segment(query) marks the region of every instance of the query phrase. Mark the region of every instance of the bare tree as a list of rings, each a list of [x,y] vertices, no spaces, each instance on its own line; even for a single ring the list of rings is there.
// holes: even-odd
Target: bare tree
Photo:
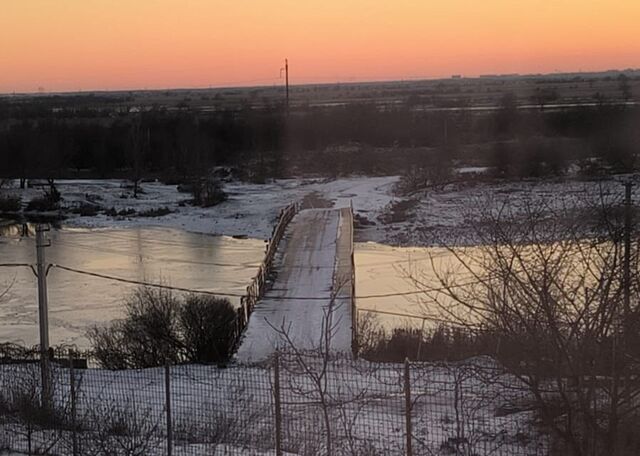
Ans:
[[[328,372],[329,364],[332,358],[331,342],[341,321],[334,321],[334,313],[337,295],[337,291],[332,291],[329,304],[323,311],[322,328],[317,346],[310,349],[304,350],[298,347],[290,335],[291,324],[283,321],[279,327],[272,326],[282,341],[284,352],[291,356],[294,362],[287,367],[294,370],[296,377],[304,377],[310,381],[313,386],[312,391],[305,390],[304,386],[292,385],[297,392],[308,397],[313,396],[319,403],[322,414],[325,431],[325,445],[324,452],[328,455],[332,455],[332,440],[330,406],[330,393],[328,387]]]
[[[142,171],[144,155],[149,147],[150,139],[150,130],[144,128],[142,122],[142,117],[138,115],[131,126],[130,135],[130,142],[132,157],[132,172],[131,179],[133,186],[134,198],[137,198],[140,191],[140,182],[142,178]]]
[[[637,283],[624,282],[625,255],[619,205],[602,195],[595,205],[579,211],[574,203],[558,208],[557,201],[525,201],[518,207],[507,204],[482,206],[471,228],[473,238],[461,243],[472,247],[446,247],[453,260],[447,266],[432,260],[435,282],[423,274],[413,274],[412,281],[425,292],[423,303],[431,314],[435,312],[452,323],[492,333],[498,341],[495,357],[525,385],[543,422],[573,455],[634,454],[640,444],[628,427],[638,418],[640,387],[637,374],[640,352],[637,335],[638,329]],[[634,269],[633,277],[637,277],[637,257],[634,253],[629,263]],[[633,296],[629,308],[623,309],[624,296]]]
[[[133,396],[122,403],[114,400],[99,399],[87,414],[87,428],[84,432],[82,454],[89,456],[141,456],[149,454],[155,448],[161,445],[164,439],[160,428],[161,416],[153,413],[151,407],[141,408]]]
[[[546,87],[544,88],[536,88],[534,92],[531,96],[531,101],[535,103],[540,107],[540,111],[544,111],[545,106],[558,100],[559,99],[559,95],[555,87]]]
[[[385,381],[375,377],[380,366],[354,363],[332,347],[332,342],[342,323],[337,311],[340,305],[339,291],[346,285],[347,280],[334,286],[328,305],[324,308],[319,339],[313,347],[302,349],[290,335],[290,325],[283,321],[279,327],[272,326],[282,342],[278,356],[283,370],[286,374],[284,377],[285,389],[291,396],[283,401],[310,405],[320,411],[320,415],[304,413],[306,430],[303,444],[290,450],[303,454],[341,454],[354,456],[382,454],[375,444],[358,434],[362,421],[371,411],[372,404],[377,404],[389,398],[371,390],[373,384]],[[310,430],[321,424],[325,432],[321,436]],[[399,373],[394,372],[394,383],[400,377]],[[358,377],[364,378],[362,384],[357,381]],[[298,422],[301,417],[294,417]]]
[[[628,76],[622,72],[618,78],[619,87],[623,101],[627,102],[631,99],[633,94],[632,91]]]

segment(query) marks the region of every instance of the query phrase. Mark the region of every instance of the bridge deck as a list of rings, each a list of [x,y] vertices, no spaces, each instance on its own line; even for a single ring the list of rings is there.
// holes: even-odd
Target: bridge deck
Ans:
[[[351,259],[353,220],[350,208],[338,209],[311,209],[301,211],[290,223],[276,258],[277,275],[273,286],[256,306],[237,354],[237,359],[242,362],[257,361],[267,358],[280,346],[286,348],[286,343],[274,328],[285,329],[291,341],[297,349],[308,350],[318,348],[324,341],[323,337],[328,320],[331,328],[330,349],[334,352],[351,352],[351,288],[352,266]]]

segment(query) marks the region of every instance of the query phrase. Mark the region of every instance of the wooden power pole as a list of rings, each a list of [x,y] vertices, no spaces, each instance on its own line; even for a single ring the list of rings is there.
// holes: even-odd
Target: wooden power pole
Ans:
[[[285,87],[286,107],[286,111],[288,115],[289,109],[289,74],[288,59],[285,59]]]
[[[36,230],[37,268],[36,267],[38,286],[39,331],[40,339],[41,373],[42,379],[42,405],[46,407],[50,404],[51,398],[49,346],[48,298],[47,293],[47,285],[46,280],[48,269],[45,256],[45,250],[43,250],[51,244],[45,244],[45,238],[44,233],[49,229],[41,225],[37,225]]]
[[[285,72],[286,92],[286,97],[287,109],[289,106],[289,74],[288,59],[285,59]]]

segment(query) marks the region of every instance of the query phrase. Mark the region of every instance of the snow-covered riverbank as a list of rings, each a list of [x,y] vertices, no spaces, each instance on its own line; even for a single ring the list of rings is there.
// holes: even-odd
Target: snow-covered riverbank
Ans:
[[[96,228],[121,228],[145,226],[158,226],[200,233],[267,239],[270,235],[280,210],[293,201],[305,201],[307,208],[319,204],[347,207],[352,202],[356,215],[356,240],[362,242],[370,241],[399,246],[428,246],[446,242],[455,243],[464,235],[482,207],[498,206],[506,203],[516,210],[527,202],[547,204],[549,209],[567,207],[580,208],[592,203],[603,193],[608,198],[622,197],[624,191],[620,180],[540,179],[509,181],[474,180],[460,181],[435,189],[431,188],[406,196],[398,196],[394,191],[399,176],[370,177],[360,176],[338,179],[286,179],[264,184],[253,184],[235,181],[225,183],[224,188],[229,196],[228,200],[214,207],[206,208],[192,206],[189,202],[192,195],[178,192],[176,186],[153,182],[142,184],[144,193],[134,199],[127,182],[120,180],[60,180],[55,182],[63,198],[62,205],[65,209],[65,225],[73,227]],[[103,212],[90,216],[75,214],[70,210],[88,202],[123,215],[108,215]],[[38,189],[21,190],[13,188],[3,192],[20,196],[24,204],[43,191]],[[143,216],[144,211],[165,209],[170,213],[160,216]]]
[[[280,180],[265,184],[252,184],[240,182],[225,183],[224,189],[229,195],[228,200],[216,206],[208,208],[195,207],[189,204],[192,195],[178,192],[177,187],[156,182],[142,184],[143,193],[137,198],[133,198],[127,182],[119,180],[56,180],[56,186],[62,197],[62,208],[72,209],[84,203],[96,204],[104,209],[113,209],[119,213],[134,209],[136,214],[111,216],[101,213],[91,216],[83,216],[65,211],[65,226],[96,228],[125,228],[135,226],[159,226],[201,233],[267,239],[270,235],[279,211],[293,201],[302,201],[308,194],[318,194],[338,207],[347,207],[352,200],[360,212],[371,214],[374,219],[394,199],[391,190],[397,177],[356,177],[333,180]],[[24,204],[43,192],[33,188],[22,190],[13,187],[5,193],[20,196]],[[143,217],[139,213],[166,207],[171,213],[156,217]]]

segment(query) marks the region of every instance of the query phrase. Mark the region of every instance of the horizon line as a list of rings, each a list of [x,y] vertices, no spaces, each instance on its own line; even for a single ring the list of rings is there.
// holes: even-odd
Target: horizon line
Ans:
[[[453,73],[449,76],[429,77],[415,77],[383,79],[337,80],[330,82],[322,82],[290,83],[288,87],[323,86],[328,86],[340,84],[350,85],[433,81],[456,80],[520,78],[528,78],[548,76],[560,77],[574,75],[594,75],[612,73],[640,72],[640,68],[629,67],[624,69],[614,68],[599,70],[558,71],[543,73],[488,73],[469,76]],[[13,96],[41,96],[83,94],[141,92],[184,91],[193,90],[197,91],[214,90],[264,88],[280,87],[275,83],[270,85],[262,84],[255,85],[239,83],[221,83],[220,85],[212,84],[208,86],[185,86],[146,88],[83,89],[73,90],[47,91],[26,91],[0,92],[0,97]]]

